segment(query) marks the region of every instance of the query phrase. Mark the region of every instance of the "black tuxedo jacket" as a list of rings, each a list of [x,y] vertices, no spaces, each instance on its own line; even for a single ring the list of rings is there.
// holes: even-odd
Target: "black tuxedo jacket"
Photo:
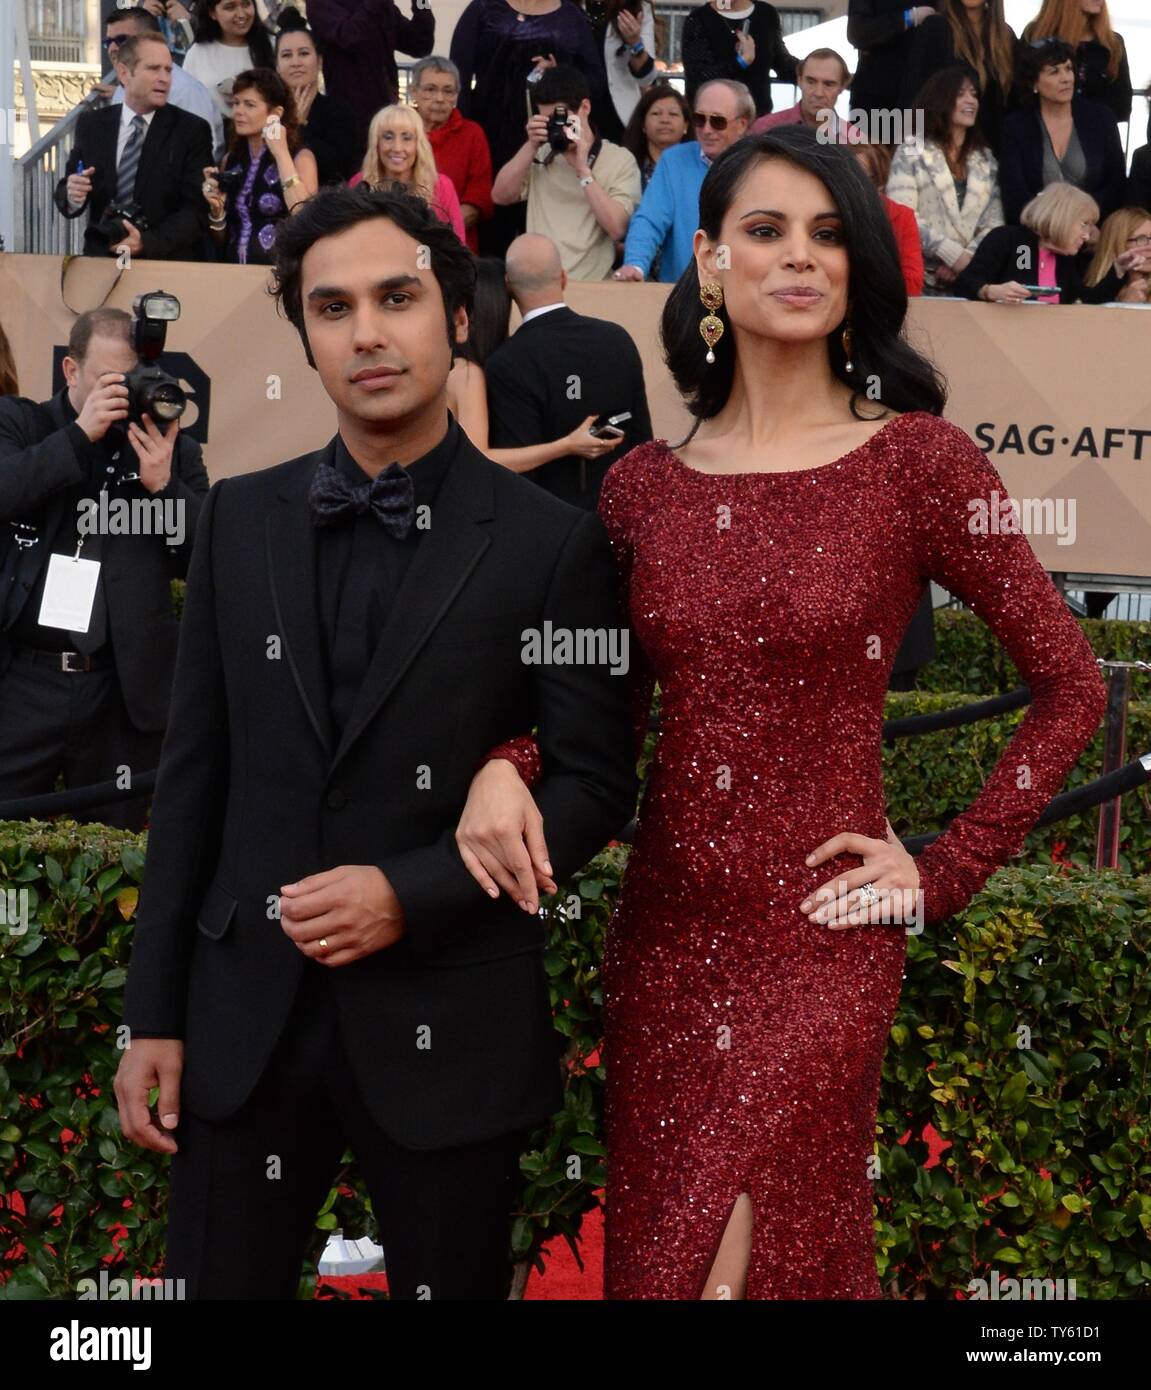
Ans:
[[[149,226],[142,234],[142,256],[152,259],[203,260],[206,242],[208,206],[202,194],[203,169],[213,164],[211,127],[203,118],[169,104],[157,109],[148,127],[137,172],[135,197]],[[92,224],[99,221],[116,192],[116,154],[122,107],[117,104],[83,114],[77,122],[74,146],[54,195],[59,212],[69,218],[90,212],[84,243],[84,255],[108,255],[109,242],[92,232]],[[67,200],[66,177],[76,171],[80,161],[95,170],[90,197],[78,210],[70,207]]]
[[[405,909],[405,937],[394,946],[331,972],[344,1040],[368,1110],[387,1134],[414,1148],[438,1148],[478,1140],[544,1119],[563,1102],[544,970],[541,923],[507,900],[489,900],[463,866],[453,837],[472,776],[492,746],[537,724],[544,773],[535,790],[557,879],[561,883],[620,831],[633,812],[637,789],[626,678],[598,665],[525,665],[523,629],[619,627],[611,550],[599,518],[568,507],[482,456],[461,433],[425,534],[411,562],[341,739],[331,732],[315,584],[315,535],[307,501],[309,482],[334,445],[279,466],[217,482],[205,502],[189,573],[171,713],[158,776],[125,1010],[131,1029],[185,1038],[184,1105],[209,1121],[232,1114],[252,1091],[284,1026],[306,962],[275,916],[281,886],[342,864],[378,864]]]
[[[603,477],[613,462],[638,444],[653,438],[640,354],[629,333],[621,325],[577,313],[565,305],[525,322],[484,363],[489,409],[489,441],[492,448],[519,447],[551,441],[572,431],[593,411],[608,416],[630,411],[633,418],[624,424],[625,436],[617,447],[593,463],[574,455],[559,458],[523,474],[563,499],[588,509],[595,509]],[[577,399],[571,399],[570,382],[578,376],[580,389]]]
[[[131,721],[141,731],[159,732],[165,727],[174,669],[179,626],[171,606],[171,579],[187,575],[199,513],[210,484],[198,443],[180,432],[168,485],[152,497],[183,500],[184,540],[170,547],[164,535],[112,534],[101,536],[101,579],[106,602],[108,630],[120,686]],[[63,390],[45,404],[15,397],[0,398],[0,619],[15,622],[62,532],[73,535],[80,496],[96,497],[98,488],[89,484],[94,448],[68,408]],[[12,521],[31,522],[39,528],[36,545],[18,547]],[[138,481],[118,486],[112,495],[130,500],[149,496]],[[12,658],[11,637],[0,629],[0,674],[8,668]]]

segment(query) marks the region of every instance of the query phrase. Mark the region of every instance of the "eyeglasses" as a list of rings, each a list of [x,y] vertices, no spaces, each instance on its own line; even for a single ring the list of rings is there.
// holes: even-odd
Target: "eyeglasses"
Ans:
[[[696,129],[703,129],[710,124],[715,131],[724,131],[730,122],[726,116],[695,112],[692,119]]]
[[[102,41],[102,47],[106,50],[119,46],[124,42],[125,36],[111,36],[105,37]]]
[[[1142,234],[1133,236],[1127,238],[1127,244],[1131,246],[1147,246],[1151,245],[1151,235]]]

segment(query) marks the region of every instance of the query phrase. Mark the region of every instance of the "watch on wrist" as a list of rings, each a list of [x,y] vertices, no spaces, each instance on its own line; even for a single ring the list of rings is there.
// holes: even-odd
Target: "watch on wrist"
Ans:
[[[579,185],[581,188],[585,187],[594,182],[594,176],[590,173],[587,175],[579,178]]]

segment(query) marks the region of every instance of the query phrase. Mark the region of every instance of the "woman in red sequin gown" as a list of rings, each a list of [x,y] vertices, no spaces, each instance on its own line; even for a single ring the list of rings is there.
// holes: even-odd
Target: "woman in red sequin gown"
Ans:
[[[661,439],[635,448],[608,472],[599,506],[619,564],[631,642],[637,737],[642,738],[655,680],[661,689],[660,734],[604,962],[607,1175],[605,1293],[608,1298],[878,1298],[870,1167],[883,1054],[900,991],[907,932],[952,916],[1015,851],[1099,724],[1106,694],[1087,643],[1021,533],[980,534],[970,504],[1008,489],[964,431],[940,418],[944,395],[931,366],[897,339],[907,305],[880,204],[846,153],[793,130],[742,140],[713,166],[703,187],[695,259],[669,298],[662,326],[669,366],[703,427],[677,450]],[[974,804],[915,861],[891,834],[885,815],[881,729],[890,664],[929,577],[957,595],[995,630],[1033,693],[1029,712]],[[723,285],[723,333],[710,366],[698,330],[700,277]],[[492,752],[534,780],[535,741],[519,739]],[[919,891],[910,919],[892,914],[902,889]],[[852,390],[877,377],[882,399],[872,406]],[[480,773],[516,783],[520,779],[499,763]],[[881,902],[865,907],[863,884],[873,884]]]

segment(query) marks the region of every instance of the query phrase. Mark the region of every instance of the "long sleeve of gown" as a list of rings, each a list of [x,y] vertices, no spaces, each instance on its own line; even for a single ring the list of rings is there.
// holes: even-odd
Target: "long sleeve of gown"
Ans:
[[[634,510],[621,459],[608,470],[602,485],[598,510],[608,533],[617,566],[620,610],[626,621],[630,614],[630,589],[633,558]],[[647,732],[655,682],[654,670],[633,634],[629,633],[628,648],[629,666],[628,673],[637,763],[642,753]],[[532,733],[523,733],[491,749],[483,762],[499,758],[511,761],[526,784],[531,787],[540,779],[541,767],[538,743]]]
[[[907,510],[902,522],[912,540],[922,576],[945,586],[986,622],[1006,649],[1032,695],[1027,714],[976,798],[917,859],[925,922],[939,921],[961,911],[994,872],[1016,854],[1047,803],[1058,793],[1100,723],[1106,704],[1106,689],[1086,638],[1034,553],[1027,536],[1004,521],[1009,489],[969,436],[952,423],[938,420],[924,436],[925,447],[908,460]],[[1000,527],[979,525],[982,517],[997,518]]]

